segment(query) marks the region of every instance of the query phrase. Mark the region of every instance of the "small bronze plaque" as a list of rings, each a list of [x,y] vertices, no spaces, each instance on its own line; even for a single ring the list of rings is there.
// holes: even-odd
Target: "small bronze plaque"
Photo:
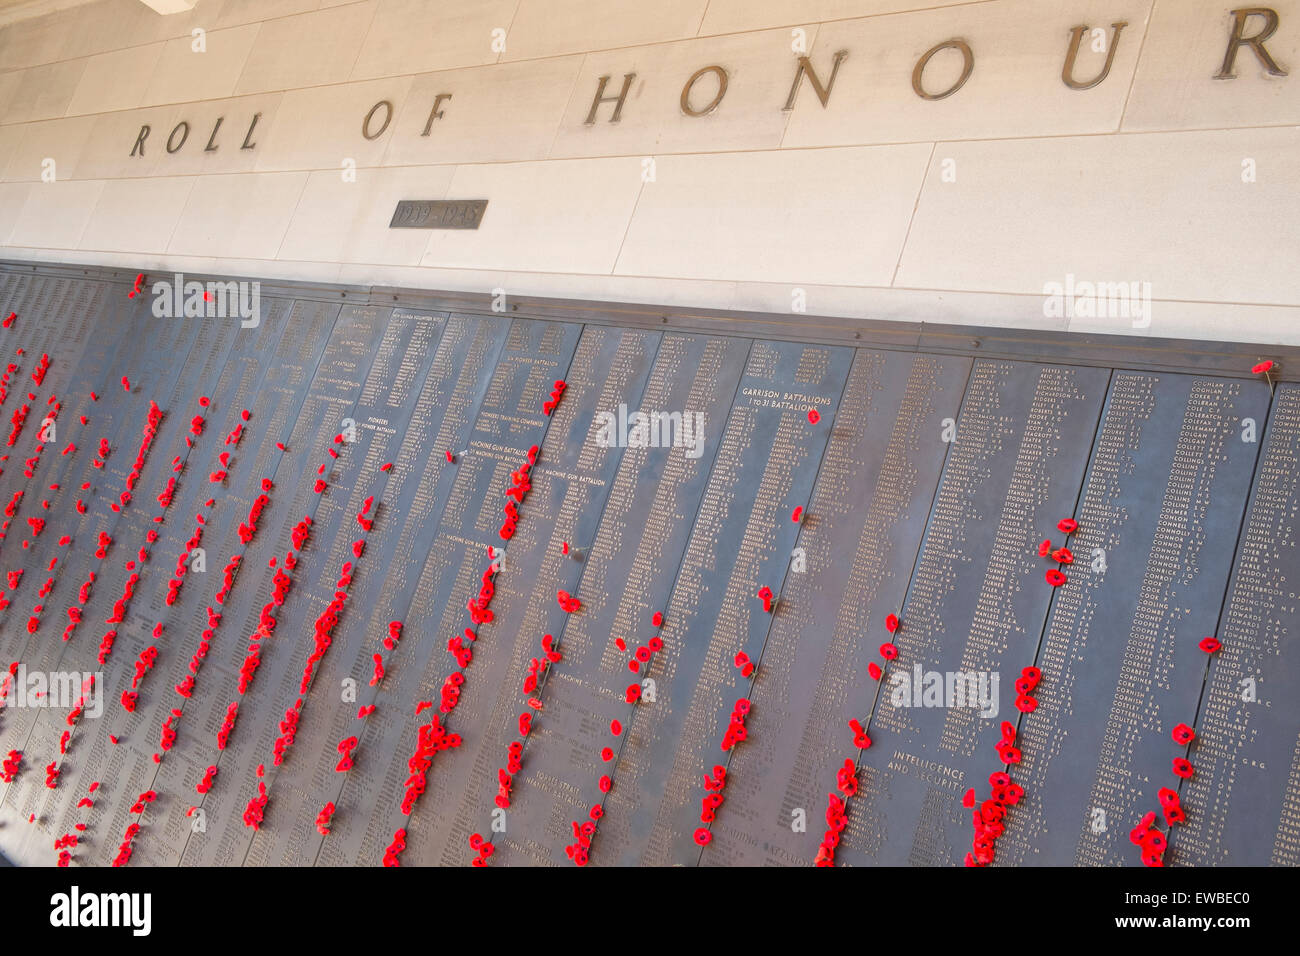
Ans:
[[[478,229],[489,200],[477,200],[402,200],[397,203],[389,228],[462,229]]]

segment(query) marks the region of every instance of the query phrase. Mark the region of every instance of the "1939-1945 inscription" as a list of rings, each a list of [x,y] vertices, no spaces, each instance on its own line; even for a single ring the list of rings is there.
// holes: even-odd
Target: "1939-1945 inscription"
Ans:
[[[398,202],[390,223],[390,228],[467,229],[478,229],[489,201],[484,200],[442,200],[434,201],[402,200]]]

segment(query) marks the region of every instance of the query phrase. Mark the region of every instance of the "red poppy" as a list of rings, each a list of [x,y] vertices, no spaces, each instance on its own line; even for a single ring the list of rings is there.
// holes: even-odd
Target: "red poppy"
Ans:
[[[811,424],[817,424],[820,420],[820,414],[816,408],[810,408],[808,412],[808,419]]]
[[[610,733],[616,736],[620,735],[622,731],[622,724],[617,720],[612,720],[610,724]]]
[[[1185,779],[1191,778],[1194,773],[1194,767],[1187,759],[1179,757],[1174,759],[1172,768],[1175,775]]]
[[[882,657],[891,661],[897,658],[899,652],[897,646],[890,642],[881,645],[879,650]]]
[[[869,674],[873,680],[879,681],[882,677],[882,671],[879,665],[872,661],[868,666]]]
[[[1041,679],[1042,675],[1041,669],[1031,666],[1022,669],[1022,677],[1032,682],[1031,687],[1036,686]]]
[[[694,834],[694,839],[697,844],[701,846],[705,846],[709,844],[711,840],[711,833],[708,829],[701,827],[696,830]]]
[[[1039,704],[1036,699],[1026,694],[1019,694],[1015,701],[1015,705],[1018,710],[1023,713],[1030,713],[1034,711]]]
[[[1070,518],[1060,520],[1057,526],[1060,531],[1068,535],[1074,533],[1078,527],[1077,521]]]
[[[663,623],[663,614],[660,612],[655,612],[652,616],[652,625],[655,627],[661,627]]]
[[[803,508],[802,506],[797,506],[793,511],[791,517],[792,522],[798,523],[801,519]]]
[[[1045,557],[1052,551],[1052,545],[1050,539],[1044,539],[1039,546],[1038,552],[1041,557]]]
[[[886,616],[885,624],[887,631],[892,634],[898,630],[900,623],[898,616],[893,613],[891,613]]]
[[[1191,728],[1184,724],[1180,723],[1171,732],[1172,739],[1177,743],[1181,745],[1187,745],[1194,739],[1195,733]]]
[[[611,748],[606,747],[601,750],[601,757],[603,761],[608,762],[612,760],[614,756],[614,753]]]
[[[975,801],[975,791],[973,787],[967,790],[962,799],[962,805],[966,808],[973,808]]]
[[[1265,360],[1252,367],[1252,372],[1255,374],[1261,374],[1269,372],[1274,366],[1274,362],[1271,360]]]
[[[1216,638],[1210,636],[1201,640],[1198,645],[1200,649],[1207,653],[1212,654],[1218,651],[1222,645]]]
[[[1157,854],[1163,853],[1167,846],[1167,839],[1161,831],[1153,828],[1146,831],[1140,844],[1148,853]]]
[[[1045,579],[1052,587],[1058,587],[1067,582],[1067,577],[1057,569],[1051,569],[1046,572]]]
[[[1074,560],[1073,554],[1067,547],[1062,547],[1052,552],[1052,559],[1063,564],[1072,564]]]
[[[599,778],[598,787],[603,793],[608,793],[612,787],[612,779],[607,775],[603,775]]]

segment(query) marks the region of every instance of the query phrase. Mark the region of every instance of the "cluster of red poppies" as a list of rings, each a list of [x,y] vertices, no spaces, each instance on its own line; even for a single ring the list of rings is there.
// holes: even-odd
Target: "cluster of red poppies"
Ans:
[[[698,828],[694,834],[695,843],[702,846],[711,842],[712,835],[707,826],[715,820],[717,811],[725,801],[723,793],[726,783],[726,768],[722,765],[714,765],[711,775],[707,774],[702,778],[707,794],[702,800],[700,819],[706,826]]]
[[[856,766],[851,759],[847,759],[837,772],[837,792],[829,792],[825,820],[827,826],[813,865],[820,867],[832,867],[834,863],[835,853],[840,841],[842,832],[848,827],[847,800],[857,793],[858,783]],[[851,723],[855,726],[855,737],[865,737],[855,719]]]
[[[19,408],[15,410],[11,419],[11,430],[6,443],[6,447],[12,447],[16,444],[24,426],[26,418],[30,410],[30,406],[24,402]]]
[[[0,781],[7,783],[13,782],[21,766],[23,758],[22,752],[15,749],[11,749],[4,761],[0,765]]]
[[[242,816],[245,825],[258,831],[263,820],[265,808],[269,798],[264,780],[260,778],[264,776],[264,765],[259,765],[256,772],[258,796],[250,799]]]
[[[6,401],[8,393],[8,387],[10,376],[18,370],[18,365],[12,362],[7,364],[6,370],[0,376],[0,406]]]
[[[460,735],[446,733],[437,714],[432,714],[430,722],[419,727],[417,733],[417,742],[414,752],[408,760],[408,776],[403,784],[405,788],[401,807],[404,815],[409,816],[413,810],[416,802],[425,790],[427,781],[427,772],[431,766],[434,755],[439,752],[459,747],[462,742]]]
[[[970,787],[963,798],[963,807],[974,809],[972,820],[975,834],[972,844],[972,851],[966,855],[965,865],[969,867],[990,865],[994,860],[996,840],[1005,832],[1004,818],[1009,808],[1017,804],[1024,796],[1023,788],[1012,781],[1008,773],[999,770],[988,777],[992,794],[975,809],[975,789]]]
[[[141,652],[134,665],[134,672],[130,691],[124,691],[121,700],[122,706],[129,712],[135,712],[138,695],[138,689],[144,677],[153,666],[157,659],[158,653],[156,646],[150,646]],[[159,635],[161,628],[160,622],[155,628],[155,636]]]
[[[471,864],[476,867],[484,867],[488,858],[493,854],[495,848],[491,842],[485,840],[482,835],[478,833],[473,833],[469,839],[469,846],[477,853]]]
[[[122,842],[112,864],[113,867],[124,867],[130,860],[133,848],[133,841],[142,828],[138,822],[133,822],[126,828]]]
[[[551,415],[558,406],[561,397],[567,386],[565,382],[561,380],[556,380],[550,393],[549,399],[543,403],[543,410],[545,415]]]
[[[1154,825],[1156,814],[1149,811],[1130,834],[1131,841],[1142,849],[1142,863],[1149,867],[1163,867],[1163,855],[1167,845],[1167,838]],[[1169,788],[1161,788],[1157,794],[1166,825],[1171,827],[1175,824],[1185,822],[1186,817],[1178,792]],[[1175,743],[1184,748],[1190,747],[1196,736],[1195,731],[1188,725],[1180,723],[1171,730],[1171,737]],[[1195,768],[1186,756],[1178,756],[1172,760],[1172,773],[1183,780],[1194,777]],[[1222,648],[1221,642],[1213,636],[1202,638],[1198,645],[1201,650],[1212,655]]]
[[[816,852],[814,866],[835,866],[835,852],[840,843],[840,835],[849,825],[849,798],[858,793],[858,778],[857,763],[846,756],[844,763],[836,774],[836,791],[827,795],[826,822],[827,829]],[[871,747],[871,738],[859,719],[855,718],[849,720],[849,730],[853,732],[853,745],[860,751]],[[880,657],[888,662],[898,658],[898,648],[890,640],[880,645]],[[885,614],[885,631],[896,633],[901,623],[897,614]],[[884,677],[884,670],[873,660],[866,668],[873,681]]]
[[[194,532],[189,539],[185,542],[184,549],[178,556],[173,578],[168,581],[168,592],[164,599],[165,605],[172,606],[178,598],[185,574],[188,572],[192,551],[200,546],[206,522],[204,515],[200,513],[195,516],[196,524]]]
[[[537,711],[543,703],[536,694],[539,682],[543,681],[550,666],[562,660],[562,654],[555,648],[553,635],[546,634],[541,638],[542,658],[534,657],[530,660],[529,670],[522,683],[521,691],[530,707]],[[510,796],[514,776],[522,767],[523,740],[514,740],[507,747],[507,766],[498,769],[498,789],[494,802],[497,807],[507,810],[510,806]],[[524,711],[518,717],[518,733],[520,738],[526,738],[531,733],[533,716],[532,712]]]
[[[589,820],[581,822],[571,820],[575,841],[565,847],[566,854],[576,865],[585,866],[589,859],[590,847],[597,830],[597,822],[603,815],[603,804],[595,804],[588,811]],[[646,664],[647,671],[653,655],[663,649],[663,640],[657,634],[644,645],[639,646],[628,661],[629,671],[639,672],[641,665]],[[624,697],[626,704],[635,704],[641,698],[641,684],[633,683],[627,687]],[[602,794],[608,794],[614,785],[610,774],[601,774],[596,785]],[[609,731],[612,737],[619,738],[625,729],[619,720],[610,720]],[[616,753],[607,745],[600,752],[602,763],[611,763]],[[657,629],[662,627],[664,620],[662,612],[655,611],[652,616],[652,625]],[[615,639],[617,649],[626,653],[627,643],[621,636]]]
[[[33,370],[31,377],[35,385],[39,387],[42,383],[50,364],[50,357],[44,352]]]
[[[539,453],[539,447],[533,444],[527,452],[527,460],[516,470],[511,472],[512,485],[505,491],[505,496],[514,500],[507,501],[503,508],[505,519],[499,533],[502,540],[508,540],[514,536],[520,515],[518,509],[531,489],[530,470],[536,463]]]
[[[330,827],[333,815],[336,809],[335,805],[332,801],[325,804],[316,818],[315,823],[317,831],[323,836],[328,836],[330,832]]]
[[[299,695],[306,695],[314,678],[315,669],[331,645],[334,630],[337,625],[347,601],[349,587],[352,581],[353,563],[348,561],[343,564],[332,600],[314,622],[314,648],[305,665],[299,687]],[[275,744],[274,765],[279,766],[293,743],[304,703],[303,696],[299,696],[293,707],[287,710],[280,725],[281,733]],[[393,624],[397,624],[400,632],[400,624],[393,622],[390,626],[390,636]],[[367,511],[371,499],[367,499]]]
[[[345,772],[349,770],[353,767],[352,753],[357,746],[359,741],[355,735],[342,740],[337,744],[336,749],[340,755],[340,759],[335,768],[336,772]]]
[[[1049,557],[1060,565],[1067,566],[1073,563],[1074,556],[1071,550],[1067,547],[1069,538],[1078,528],[1077,520],[1067,518],[1060,521],[1057,526],[1060,531],[1066,535],[1066,542],[1060,548],[1054,548],[1051,539],[1044,539],[1039,546],[1039,555],[1045,558]],[[1066,583],[1068,579],[1058,567],[1048,570],[1044,576],[1048,584],[1054,587],[1058,587]]]
[[[216,765],[211,765],[205,770],[204,775],[196,786],[196,792],[202,795],[209,792],[218,773],[218,769]]]
[[[217,746],[218,750],[222,750],[226,749],[230,733],[233,729],[238,711],[239,701],[233,701],[227,706],[225,717],[217,735]]]

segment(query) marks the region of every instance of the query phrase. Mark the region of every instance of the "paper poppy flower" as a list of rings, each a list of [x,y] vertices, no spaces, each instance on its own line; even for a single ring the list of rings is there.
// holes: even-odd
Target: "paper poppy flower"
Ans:
[[[1062,547],[1051,552],[1052,559],[1063,564],[1072,564],[1074,560],[1073,554],[1068,548]]]
[[[879,651],[883,658],[890,661],[894,660],[898,657],[899,651],[895,644],[891,642],[886,642],[880,646]]]
[[[1019,694],[1015,701],[1015,705],[1018,710],[1023,713],[1030,713],[1034,711],[1039,704],[1036,699],[1026,694]]]
[[[1057,526],[1060,531],[1068,535],[1074,533],[1078,527],[1077,521],[1070,518],[1060,520]]]
[[[885,624],[887,631],[892,634],[898,630],[900,623],[898,616],[893,613],[891,613],[886,616]]]
[[[962,805],[966,808],[973,808],[975,801],[975,791],[973,787],[967,790],[962,799]]]
[[[655,627],[661,627],[663,623],[663,614],[660,612],[655,612],[652,616],[652,625]]]
[[[600,789],[602,793],[608,793],[612,787],[612,779],[607,775],[602,775],[598,781],[598,789]]]
[[[798,523],[801,519],[803,510],[803,506],[798,506],[792,511],[791,518],[792,522]]]
[[[1274,368],[1274,362],[1271,360],[1265,360],[1252,367],[1252,373],[1257,374],[1263,374],[1268,372]]]
[[[701,827],[696,830],[694,834],[694,839],[697,844],[701,846],[705,846],[709,844],[711,840],[711,833],[708,829]]]
[[[1046,572],[1045,577],[1046,582],[1053,587],[1059,587],[1068,581],[1067,577],[1057,569],[1051,569]]]
[[[1052,551],[1052,542],[1048,539],[1044,539],[1039,546],[1038,552],[1041,557],[1045,557]]]
[[[821,418],[820,414],[816,408],[810,408],[808,412],[808,421],[812,424],[817,424]]]
[[[868,667],[869,673],[872,679],[877,681],[881,680],[883,673],[879,665],[874,662],[870,662]]]
[[[1209,636],[1201,640],[1198,645],[1201,650],[1209,654],[1212,654],[1218,651],[1222,645],[1216,638]]]
[[[1174,774],[1182,778],[1187,779],[1191,778],[1194,773],[1194,767],[1187,759],[1179,757],[1174,759],[1172,769]]]
[[[1195,733],[1191,728],[1181,723],[1174,727],[1171,733],[1172,739],[1177,743],[1181,745],[1187,745],[1194,739]]]

